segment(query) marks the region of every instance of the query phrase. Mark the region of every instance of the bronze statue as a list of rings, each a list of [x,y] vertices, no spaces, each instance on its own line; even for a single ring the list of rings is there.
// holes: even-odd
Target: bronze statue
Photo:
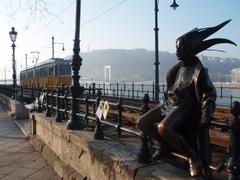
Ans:
[[[176,41],[176,55],[179,62],[173,67],[169,71],[167,75],[167,91],[165,95],[165,99],[163,103],[145,114],[138,120],[137,127],[146,135],[159,140],[160,144],[166,144],[181,153],[187,156],[189,163],[191,176],[196,177],[202,174],[202,161],[211,161],[210,157],[204,160],[200,160],[200,155],[188,142],[184,136],[179,131],[184,127],[194,125],[204,129],[208,126],[212,117],[215,106],[216,95],[216,91],[209,77],[206,69],[205,69],[196,55],[201,52],[216,44],[223,43],[229,43],[235,45],[235,43],[229,40],[219,38],[204,40],[231,21],[229,20],[214,27],[200,29],[196,28],[180,37]],[[206,139],[208,137],[203,129],[202,137],[206,136],[202,146],[204,146],[209,143]],[[155,159],[161,155],[161,151],[157,151],[152,158]],[[209,149],[204,147],[204,151],[209,151]]]

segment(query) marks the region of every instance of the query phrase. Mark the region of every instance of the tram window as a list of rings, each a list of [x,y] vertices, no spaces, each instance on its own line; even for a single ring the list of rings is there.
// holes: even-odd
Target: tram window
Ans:
[[[23,79],[21,80],[26,79],[26,73],[24,72],[23,71],[20,75],[20,79]]]
[[[20,73],[20,79],[23,79],[21,80],[25,79],[25,73]]]
[[[43,77],[48,76],[48,71],[46,67],[45,68],[41,68],[40,71],[40,76]]]
[[[61,64],[60,67],[60,74],[63,75],[70,75],[71,73],[71,69],[69,65],[67,64]]]
[[[49,67],[48,72],[49,72],[49,76],[53,76],[54,67]]]
[[[64,75],[64,67],[61,63],[61,65],[59,65],[59,73],[60,75]]]
[[[71,67],[72,66],[68,65],[66,67],[66,73],[67,75],[71,75]]]
[[[43,68],[41,68],[40,71],[40,75],[42,78],[43,74]]]
[[[55,76],[58,76],[58,65],[55,65]]]
[[[28,71],[27,74],[27,78],[29,79],[33,78],[33,71]]]
[[[35,77],[39,77],[39,69],[36,69],[35,72]]]

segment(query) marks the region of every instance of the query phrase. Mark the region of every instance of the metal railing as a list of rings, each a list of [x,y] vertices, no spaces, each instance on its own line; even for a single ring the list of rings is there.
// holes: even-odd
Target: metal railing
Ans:
[[[83,122],[86,128],[95,128],[94,135],[95,139],[104,139],[104,131],[101,125],[109,126],[115,129],[118,137],[121,138],[122,132],[127,132],[141,138],[142,145],[138,157],[138,161],[146,163],[150,161],[149,146],[149,138],[134,128],[127,126],[123,123],[123,112],[132,112],[141,114],[145,113],[149,110],[150,96],[146,93],[140,106],[126,104],[128,98],[124,98],[123,94],[118,98],[114,98],[114,101],[109,101],[110,109],[109,115],[112,116],[106,120],[98,118],[96,114],[97,108],[101,100],[105,101],[109,100],[101,87],[93,85],[86,88],[83,94],[79,97],[77,99],[80,105],[80,112],[74,115],[79,116],[79,120]],[[37,98],[38,106],[37,111],[41,112],[46,109],[46,116],[50,117],[54,115],[57,122],[62,122],[68,120],[69,116],[72,112],[71,102],[73,98],[71,96],[69,87],[60,86],[56,89],[51,88],[44,89],[39,87],[37,88],[18,88],[17,94],[17,98],[22,101],[24,98],[33,100]],[[239,108],[234,115],[235,119],[229,123],[221,123],[213,121],[210,126],[225,128],[230,134],[230,139],[228,159],[226,161],[223,165],[227,167],[229,179],[233,179],[238,177],[240,168],[240,148],[239,144],[240,140],[240,129]],[[0,91],[3,93],[9,94],[11,86],[3,88],[2,86]],[[219,171],[219,168],[214,168],[213,166],[209,166],[212,170]],[[180,154],[180,156],[175,153],[172,154],[182,157]],[[233,110],[236,107],[232,107]]]
[[[102,96],[106,97],[104,96],[115,98],[120,98],[120,97],[128,99],[140,100],[144,97],[145,93],[149,95],[151,101],[155,101],[155,87],[154,83],[150,84],[151,83],[138,83],[134,82],[130,83],[106,83],[102,82],[104,83],[84,83],[83,85],[86,89],[97,88],[102,90]],[[235,87],[231,86],[215,85],[215,87],[217,91],[217,96],[216,105],[219,107],[231,107],[232,102],[236,101],[240,101],[240,87],[235,86]],[[21,86],[18,86],[16,90],[17,95],[16,95],[18,98],[22,96],[19,94],[23,91],[22,99],[26,101],[29,99],[29,101],[34,99],[38,96],[36,96],[43,87],[39,86],[34,86],[26,88],[22,88]],[[10,96],[11,96],[13,92],[12,85],[0,85],[0,90],[1,92],[6,91],[8,91],[4,93]],[[164,98],[164,94],[167,89],[166,83],[165,85],[164,83],[159,85],[160,95],[160,103]],[[54,86],[56,87],[52,87],[50,88],[55,89],[59,86]]]
[[[143,98],[145,94],[149,94],[150,100],[155,101],[155,85],[153,82],[152,84],[148,83],[138,83],[134,82],[130,83],[107,83],[103,82],[101,83],[85,83],[84,86],[86,88],[95,86],[96,87],[102,89],[102,92],[103,96],[117,97],[121,97],[131,99],[141,99]],[[219,85],[221,86],[216,85],[215,87],[217,92],[217,103],[216,101],[217,106],[222,107],[231,107],[232,102],[235,101],[240,101],[240,87],[235,87],[227,86]],[[167,87],[165,83],[159,85],[159,90],[160,96],[160,100],[163,100],[164,96],[165,91],[166,93]]]

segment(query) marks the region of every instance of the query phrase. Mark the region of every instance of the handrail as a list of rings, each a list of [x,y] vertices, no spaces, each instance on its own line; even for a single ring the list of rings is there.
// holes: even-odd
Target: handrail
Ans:
[[[117,102],[109,102],[110,107],[114,110],[114,114],[117,115],[117,122],[115,123],[97,117],[96,114],[97,108],[103,96],[102,95],[101,88],[95,88],[93,87],[86,90],[84,94],[80,97],[76,98],[76,100],[81,102],[82,107],[81,112],[74,114],[79,117],[81,121],[84,121],[86,126],[89,126],[89,120],[96,124],[94,136],[97,139],[104,139],[104,133],[102,128],[102,124],[110,126],[116,129],[119,139],[121,136],[122,131],[135,135],[141,138],[142,142],[142,146],[140,150],[139,161],[145,162],[149,161],[148,138],[139,132],[131,129],[127,127],[123,124],[123,111],[136,111],[140,113],[145,113],[150,109],[149,105],[150,99],[147,93],[142,103],[142,107],[125,104],[122,97],[118,98]],[[43,102],[38,101],[39,105],[38,112],[40,112],[45,109],[46,111],[46,116],[51,116],[56,115],[56,121],[59,122],[65,121],[72,112],[72,107],[69,107],[70,103],[73,99],[68,88],[61,86],[56,90],[47,88],[47,89],[40,88],[33,90],[33,88],[21,88],[20,95],[20,101],[24,96],[28,96],[32,99],[35,99],[36,97],[40,100],[40,96],[43,96],[42,100]],[[237,116],[235,112],[233,120],[227,123],[225,122],[218,122],[214,120],[211,122],[211,126],[223,128],[229,131],[230,136],[229,151],[229,157],[225,164],[229,173],[229,177],[234,177],[239,175],[240,169],[240,164],[239,160],[240,152],[240,126],[239,113]],[[6,93],[8,89],[0,88],[3,92],[3,89]],[[231,107],[231,111],[236,108],[233,104],[233,107]],[[106,100],[106,96],[104,96],[103,102],[107,101]],[[214,168],[218,169],[219,172],[219,168]]]

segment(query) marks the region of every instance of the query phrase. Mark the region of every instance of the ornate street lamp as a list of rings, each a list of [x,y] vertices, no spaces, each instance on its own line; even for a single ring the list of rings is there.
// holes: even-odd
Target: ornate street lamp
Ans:
[[[155,68],[155,101],[159,101],[159,92],[160,94],[159,85],[159,63],[160,65],[159,60],[159,51],[158,34],[159,29],[158,26],[158,10],[159,12],[158,6],[159,0],[155,0],[155,29],[154,27],[155,35],[155,64],[154,62]],[[173,0],[173,4],[169,6],[173,8],[174,11],[179,5],[175,2],[177,1]]]
[[[12,42],[12,46],[13,52],[12,56],[13,66],[12,65],[13,69],[13,76],[12,74],[13,82],[13,96],[11,97],[15,98],[16,96],[16,68],[15,53],[15,47],[16,47],[15,43],[17,36],[17,32],[16,32],[14,27],[11,28],[13,29],[9,32],[10,38]]]
[[[83,120],[77,115],[79,112],[79,101],[77,100],[83,92],[84,91],[84,87],[80,86],[79,79],[80,79],[79,72],[80,68],[82,64],[82,59],[79,54],[80,50],[80,39],[79,41],[80,33],[80,18],[81,4],[81,0],[77,0],[76,3],[76,18],[75,33],[74,46],[73,50],[74,54],[72,58],[72,63],[71,63],[73,75],[72,73],[71,97],[72,95],[72,109],[71,116],[67,123],[66,128],[71,130],[75,130],[77,129],[79,130],[84,128]]]
[[[178,7],[180,6],[177,4],[175,0],[174,0],[172,4],[169,6],[173,8],[173,10],[176,10],[177,6]]]

